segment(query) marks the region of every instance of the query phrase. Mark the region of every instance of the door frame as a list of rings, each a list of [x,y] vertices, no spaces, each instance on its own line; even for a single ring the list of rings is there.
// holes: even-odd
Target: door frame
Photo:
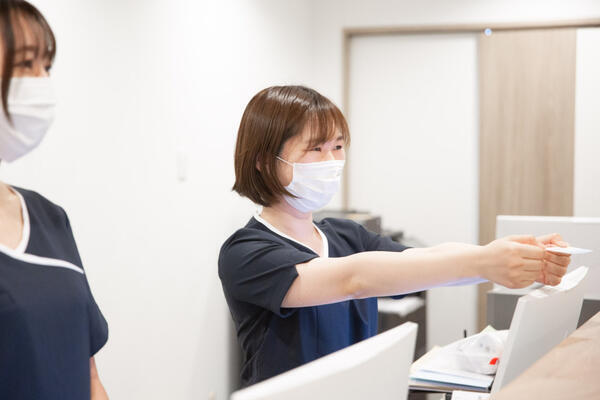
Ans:
[[[351,40],[355,37],[364,36],[395,35],[427,34],[483,33],[488,29],[495,31],[531,30],[540,29],[573,28],[583,28],[600,27],[600,17],[590,19],[584,19],[557,21],[529,22],[501,23],[454,24],[440,25],[415,25],[343,28],[342,69],[342,110],[349,121],[349,109]],[[342,207],[346,211],[349,207],[349,174],[343,174]],[[352,161],[347,159],[347,163]]]
[[[551,29],[570,28],[589,28],[600,27],[600,18],[591,18],[589,19],[579,19],[556,21],[544,21],[497,23],[454,24],[432,25],[411,25],[368,27],[352,27],[343,29],[342,55],[342,108],[347,120],[349,120],[350,88],[351,40],[356,37],[388,35],[435,34],[482,33],[489,29],[493,32],[505,31]],[[486,293],[491,287],[491,283],[479,284],[478,291],[477,318],[479,327],[483,328],[486,323],[485,319]],[[349,191],[350,179],[349,168],[345,168],[347,172],[343,174],[342,207],[345,211],[349,209]],[[345,162],[351,164],[351,158]],[[482,223],[478,222],[479,231]]]

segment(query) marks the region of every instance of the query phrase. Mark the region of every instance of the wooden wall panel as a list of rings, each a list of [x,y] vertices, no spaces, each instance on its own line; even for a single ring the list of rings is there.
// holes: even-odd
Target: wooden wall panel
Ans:
[[[495,239],[495,218],[500,214],[523,215],[547,215],[570,216],[573,211],[575,76],[576,29],[547,29],[538,30],[497,32],[489,36],[482,34],[479,41],[480,107],[480,187],[479,240],[482,245]],[[480,287],[479,321],[481,326],[485,321],[485,293],[491,286],[487,284]]]

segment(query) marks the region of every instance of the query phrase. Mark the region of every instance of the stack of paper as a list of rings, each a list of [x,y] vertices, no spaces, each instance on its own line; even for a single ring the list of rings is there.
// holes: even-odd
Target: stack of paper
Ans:
[[[411,367],[409,384],[411,389],[416,390],[421,390],[447,392],[458,389],[481,392],[489,392],[494,376],[463,371],[457,364],[455,358],[448,355],[452,350],[451,345],[444,348],[435,347],[429,352],[414,363]]]

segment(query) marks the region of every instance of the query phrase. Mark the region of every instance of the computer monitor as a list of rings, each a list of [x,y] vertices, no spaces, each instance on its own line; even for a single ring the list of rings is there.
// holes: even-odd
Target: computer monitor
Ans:
[[[371,398],[378,399],[406,399],[408,390],[408,376],[414,353],[417,328],[416,323],[408,322],[397,327],[304,365],[234,393],[230,400],[302,400],[322,398],[327,399],[362,400]]]
[[[582,265],[590,266],[589,275],[586,279],[586,286],[584,290],[584,299],[600,300],[600,218],[562,217],[532,216],[497,216],[496,233],[496,238],[517,234],[532,234],[536,236],[551,233],[559,233],[570,245],[581,248],[592,249],[592,253],[581,255],[571,255],[570,271]],[[513,289],[506,289],[507,292],[516,292],[520,294],[525,294],[531,290]],[[501,286],[495,285],[495,289],[506,290]]]
[[[497,392],[526,370],[530,366],[563,340],[576,329],[583,300],[585,283],[588,273],[588,267],[580,267],[564,276],[561,283],[555,287],[545,286],[519,298],[511,324],[505,348],[500,359],[497,373],[492,388],[492,394]]]

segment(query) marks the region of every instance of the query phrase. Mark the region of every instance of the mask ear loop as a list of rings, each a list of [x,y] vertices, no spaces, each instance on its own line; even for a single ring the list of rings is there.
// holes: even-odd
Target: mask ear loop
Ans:
[[[291,162],[285,160],[278,156],[276,156],[277,159],[291,166],[293,166],[293,163],[289,163]]]

